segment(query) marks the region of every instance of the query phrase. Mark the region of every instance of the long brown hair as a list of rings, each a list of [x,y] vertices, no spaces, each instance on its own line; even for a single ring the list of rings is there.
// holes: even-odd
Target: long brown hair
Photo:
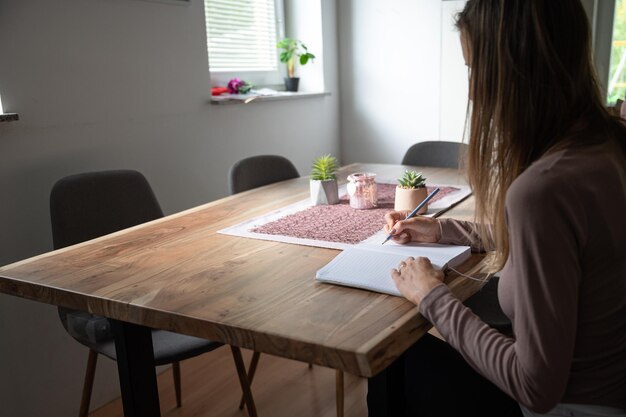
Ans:
[[[456,21],[465,43],[470,71],[469,146],[467,163],[468,177],[476,198],[476,215],[480,234],[495,250],[490,256],[484,269],[492,273],[502,268],[509,254],[509,243],[505,217],[505,195],[511,183],[535,161],[548,152],[561,147],[584,146],[607,142],[608,138],[621,149],[620,158],[626,158],[626,128],[605,109],[592,64],[589,26],[585,12],[579,0],[470,0]]]

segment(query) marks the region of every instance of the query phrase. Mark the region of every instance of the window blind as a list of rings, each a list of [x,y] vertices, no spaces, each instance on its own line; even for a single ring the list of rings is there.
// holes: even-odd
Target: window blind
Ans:
[[[276,9],[275,0],[205,0],[205,13],[208,41],[209,67],[211,71],[233,72],[238,71],[276,71],[278,67],[277,51]]]

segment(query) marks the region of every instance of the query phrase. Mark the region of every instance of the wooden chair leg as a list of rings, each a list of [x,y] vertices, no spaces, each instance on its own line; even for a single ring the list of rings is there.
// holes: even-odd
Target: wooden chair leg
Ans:
[[[90,349],[88,355],[88,359],[86,368],[83,388],[81,402],[79,412],[79,417],[87,417],[89,412],[90,401],[91,397],[96,368],[97,363],[98,353],[94,350]]]
[[[344,413],[344,374],[341,370],[336,370],[336,401],[337,417],[343,417]]]
[[[252,356],[250,364],[247,372],[250,386],[251,386],[260,357],[260,352],[255,351]],[[242,393],[241,401],[240,399],[239,410],[243,409],[245,402],[243,394]]]
[[[257,417],[256,409],[250,388],[250,384],[241,352],[240,348],[235,346],[231,346],[233,357],[239,378],[240,383],[243,393],[247,410],[249,417]]]
[[[176,401],[176,405],[179,409],[182,405],[181,382],[180,362],[173,362],[172,365],[173,374],[175,391]]]

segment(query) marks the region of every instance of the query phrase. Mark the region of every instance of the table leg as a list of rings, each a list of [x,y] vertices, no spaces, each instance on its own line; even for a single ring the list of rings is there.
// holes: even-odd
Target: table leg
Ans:
[[[117,361],[124,413],[124,417],[160,417],[160,412],[151,330],[150,328],[115,320],[111,320],[117,355]]]
[[[252,394],[250,388],[250,384],[240,348],[235,346],[231,346],[231,349],[236,367],[239,377],[240,383],[248,413],[248,417],[257,417],[257,413]]]
[[[369,417],[388,417],[405,416],[404,375],[404,356],[402,356],[384,370],[375,376],[368,379],[368,386],[367,401]]]
[[[335,370],[336,378],[336,417],[344,417],[344,372],[340,370]]]

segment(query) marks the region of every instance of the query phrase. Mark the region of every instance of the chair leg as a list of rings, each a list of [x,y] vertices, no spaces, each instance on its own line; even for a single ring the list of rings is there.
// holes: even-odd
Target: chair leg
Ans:
[[[98,354],[95,350],[90,349],[88,355],[88,359],[86,368],[83,388],[81,402],[79,412],[79,417],[87,417],[89,412],[90,401],[96,369]]]
[[[248,370],[248,377],[250,386],[251,386],[255,373],[258,363],[260,356],[260,352],[259,352],[254,351]],[[240,401],[239,408],[239,410],[243,409],[245,401],[244,398],[243,393]]]
[[[239,378],[240,383],[243,393],[249,417],[257,417],[256,409],[250,388],[250,384],[249,382],[240,348],[235,346],[231,346],[233,357]]]
[[[181,382],[180,362],[172,362],[172,367],[173,373],[174,383],[176,399],[176,405],[179,409],[182,405]]]
[[[336,401],[337,417],[343,417],[344,413],[344,374],[341,370],[336,370]]]

